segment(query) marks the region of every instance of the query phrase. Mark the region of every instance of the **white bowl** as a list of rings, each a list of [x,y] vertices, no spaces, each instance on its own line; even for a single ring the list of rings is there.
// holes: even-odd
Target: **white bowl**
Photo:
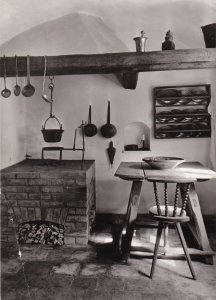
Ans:
[[[152,168],[157,169],[170,169],[174,168],[186,160],[182,159],[184,158],[174,157],[170,157],[157,156],[153,157],[147,157],[143,158],[143,161],[149,164]]]

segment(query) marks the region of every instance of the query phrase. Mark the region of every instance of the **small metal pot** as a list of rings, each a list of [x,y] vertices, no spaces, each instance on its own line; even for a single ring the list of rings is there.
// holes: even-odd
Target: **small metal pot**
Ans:
[[[136,52],[145,52],[145,50],[146,40],[149,39],[145,36],[145,32],[143,31],[141,31],[141,35],[140,37],[136,37],[132,40],[134,40],[136,44]]]
[[[61,141],[62,135],[62,134],[64,131],[62,128],[62,126],[59,121],[56,117],[52,116],[53,117],[49,117],[45,122],[44,126],[42,126],[42,130],[41,131],[43,135],[44,139],[45,142],[52,143],[56,143]],[[47,122],[49,118],[54,118],[58,121],[60,129],[46,129],[45,127]]]

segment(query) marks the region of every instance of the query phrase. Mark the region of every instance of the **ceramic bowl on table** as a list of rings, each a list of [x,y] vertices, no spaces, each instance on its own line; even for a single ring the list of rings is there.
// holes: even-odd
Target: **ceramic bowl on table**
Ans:
[[[185,161],[183,158],[175,157],[168,157],[160,156],[156,156],[154,157],[147,157],[143,158],[143,161],[149,164],[152,168],[157,169],[168,169],[177,167],[180,164]]]

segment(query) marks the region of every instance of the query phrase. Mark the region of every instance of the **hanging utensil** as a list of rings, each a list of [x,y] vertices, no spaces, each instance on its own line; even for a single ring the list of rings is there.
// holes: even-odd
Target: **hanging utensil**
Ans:
[[[116,152],[116,148],[114,146],[113,148],[113,144],[112,140],[109,144],[109,148],[108,146],[107,151],[109,159],[111,166],[113,165],[114,157]]]
[[[97,129],[96,125],[92,124],[91,121],[91,105],[89,105],[89,111],[88,122],[89,123],[84,126],[84,132],[86,136],[91,137],[97,134]]]
[[[15,54],[15,60],[16,74],[16,85],[14,87],[14,94],[15,96],[19,96],[21,91],[21,87],[19,86],[17,82],[18,76],[18,70],[17,61],[17,57]]]
[[[107,123],[102,126],[100,130],[103,137],[108,138],[112,138],[117,132],[117,131],[116,127],[112,124],[110,122],[110,101],[108,101],[108,105],[107,118]]]
[[[31,56],[27,55],[27,85],[23,87],[22,92],[22,94],[26,97],[30,97],[35,93],[35,89],[33,85],[31,85],[30,80],[30,57]]]
[[[8,88],[7,90],[6,83],[6,66],[5,55],[3,56],[4,70],[4,88],[1,92],[1,94],[4,98],[8,98],[11,94],[11,92]]]
[[[47,67],[47,60],[45,55],[44,57],[44,74],[43,83],[42,98],[43,100],[49,103],[51,103],[53,100],[48,97],[45,93],[44,91],[45,89],[46,71]]]
[[[49,88],[51,92],[50,111],[50,115],[46,120],[43,126],[41,131],[43,135],[44,139],[45,142],[52,143],[56,143],[61,141],[62,135],[62,134],[64,131],[62,128],[62,124],[60,124],[60,122],[57,117],[54,116],[52,112],[53,98],[53,92],[54,86],[53,82],[54,76],[49,76],[50,81],[49,86]],[[46,124],[49,119],[54,119],[58,122],[59,128],[60,129],[46,129]]]
[[[73,146],[73,150],[77,149],[76,148],[76,140],[77,128],[75,130],[74,141]]]
[[[62,123],[61,125],[57,117],[53,116],[50,116],[45,122],[43,127],[42,125],[42,129],[41,131],[43,135],[44,139],[45,142],[52,143],[56,143],[61,141],[62,135],[62,134],[64,131],[62,128]],[[59,129],[46,129],[46,124],[49,119],[50,119],[53,118],[57,120],[59,127]]]

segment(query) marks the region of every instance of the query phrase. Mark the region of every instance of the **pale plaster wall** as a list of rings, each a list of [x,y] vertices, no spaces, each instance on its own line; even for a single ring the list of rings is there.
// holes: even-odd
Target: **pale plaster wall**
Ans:
[[[130,190],[131,183],[114,177],[114,173],[121,161],[140,161],[143,156],[156,155],[178,156],[183,157],[187,160],[197,160],[207,165],[210,139],[206,138],[154,140],[153,135],[153,108],[152,91],[155,86],[192,84],[201,84],[208,83],[212,84],[213,94],[212,101],[215,101],[215,79],[210,70],[190,70],[188,71],[176,71],[140,73],[136,90],[127,90],[122,87],[114,75],[90,75],[56,76],[54,81],[55,85],[53,113],[59,118],[63,125],[64,132],[62,142],[58,144],[65,147],[71,147],[73,143],[74,129],[80,124],[82,120],[87,121],[88,105],[92,104],[92,121],[99,127],[106,123],[107,101],[111,100],[111,121],[118,129],[117,135],[112,139],[117,150],[113,166],[110,168],[106,152],[110,139],[102,138],[99,134],[91,138],[86,138],[86,159],[96,159],[97,211],[101,212],[124,213]],[[135,51],[135,45],[126,42],[133,37],[127,37],[126,41],[121,36],[126,36],[126,32],[116,32],[100,18],[84,14],[76,13],[51,22],[45,23],[23,33],[1,46],[1,52],[7,55],[24,55],[28,54],[35,55],[54,55],[74,53],[93,53],[131,51]],[[21,97],[13,97],[9,100],[4,100],[2,110],[2,156],[3,166],[11,165],[24,158],[26,153],[34,158],[40,157],[42,146],[48,146],[43,140],[41,132],[42,125],[49,114],[49,105],[41,99],[42,83],[43,77],[33,77],[31,83],[37,88],[34,96],[26,100]],[[144,122],[151,128],[151,152],[142,153],[138,152],[132,153],[122,152],[124,144],[124,129],[127,124],[133,122]],[[216,213],[215,191],[214,187],[215,181],[198,183],[197,188],[200,195],[201,206],[205,214]],[[146,212],[151,202],[152,192],[150,183],[144,183],[140,211]],[[78,152],[64,152],[64,159],[80,159],[82,154]],[[162,18],[153,34],[160,41],[159,48],[166,32],[158,32],[159,25],[164,23]],[[200,41],[196,38],[196,47],[203,47],[203,40],[200,34]],[[138,28],[130,29],[136,36]],[[11,88],[14,83],[12,79],[8,83]],[[21,83],[24,85],[26,79],[22,78]]]
[[[25,159],[26,149],[26,126],[27,128],[26,119],[26,105],[24,97],[19,97],[18,96],[16,100],[14,95],[8,98],[4,98],[1,96],[0,105],[0,166],[1,169],[8,166],[16,163]],[[15,86],[14,80],[9,79],[7,82],[7,87],[13,88],[14,84]]]

